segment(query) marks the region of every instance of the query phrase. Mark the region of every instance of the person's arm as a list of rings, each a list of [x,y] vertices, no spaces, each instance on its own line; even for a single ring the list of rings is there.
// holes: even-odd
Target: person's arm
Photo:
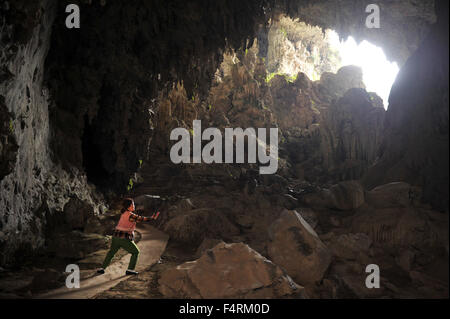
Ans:
[[[151,218],[149,217],[142,216],[134,213],[130,213],[129,221],[136,222],[140,222],[144,221],[145,222],[151,220]]]
[[[132,221],[136,222],[140,222],[144,221],[145,222],[157,219],[160,213],[158,212],[156,213],[155,213],[150,217],[146,217],[139,215],[138,215],[134,213],[130,213],[130,215],[129,220]]]

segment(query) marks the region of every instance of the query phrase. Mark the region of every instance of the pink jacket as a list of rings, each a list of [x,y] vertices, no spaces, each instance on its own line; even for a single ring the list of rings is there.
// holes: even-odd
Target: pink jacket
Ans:
[[[126,232],[133,233],[136,227],[136,220],[130,221],[130,215],[134,214],[129,211],[125,211],[121,216],[118,225],[116,226],[116,230],[118,230]]]

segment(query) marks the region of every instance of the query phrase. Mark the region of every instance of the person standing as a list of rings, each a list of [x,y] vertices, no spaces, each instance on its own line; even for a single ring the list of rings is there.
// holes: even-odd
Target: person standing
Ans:
[[[120,248],[122,248],[131,254],[129,265],[125,275],[136,275],[139,273],[135,269],[140,251],[135,242],[134,241],[134,233],[137,222],[144,222],[158,219],[160,212],[155,213],[150,217],[145,217],[134,213],[135,209],[135,205],[133,199],[127,197],[123,202],[123,206],[120,219],[113,233],[111,246],[104,260],[102,267],[96,271],[100,274],[104,274],[106,269],[110,264],[114,256]]]

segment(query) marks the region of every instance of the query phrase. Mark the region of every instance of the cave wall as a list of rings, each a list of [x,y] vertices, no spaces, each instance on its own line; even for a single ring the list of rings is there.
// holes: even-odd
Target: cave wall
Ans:
[[[52,147],[59,162],[87,170],[89,180],[100,186],[111,188],[115,191],[123,191],[131,176],[139,167],[139,161],[148,158],[148,142],[151,136],[158,133],[151,129],[158,127],[149,109],[157,113],[155,99],[160,94],[167,94],[174,83],[181,81],[189,97],[199,94],[199,98],[206,97],[213,77],[220,64],[224,52],[230,49],[246,49],[251,47],[255,38],[268,40],[268,23],[277,19],[283,13],[321,27],[335,28],[344,36],[351,33],[357,37],[365,37],[386,48],[394,58],[403,59],[412,52],[433,19],[433,1],[427,1],[421,4],[413,0],[404,0],[394,5],[391,1],[381,1],[383,28],[378,30],[368,29],[359,20],[365,20],[365,1],[341,1],[338,6],[331,1],[291,1],[287,0],[229,1],[134,1],[58,1],[57,14],[53,30],[52,43],[46,65],[46,77],[55,99],[50,115],[54,139]],[[73,2],[79,4],[81,12],[81,30],[64,28],[65,6]],[[409,14],[405,17],[390,12],[405,11]],[[392,34],[392,29],[399,30]]]
[[[424,187],[423,194],[425,200],[441,210],[448,211],[449,203],[449,93],[449,43],[448,38],[449,32],[448,1],[438,1],[437,5],[438,21],[433,27],[420,47],[408,60],[400,71],[392,88],[389,100],[389,108],[386,115],[385,130],[382,146],[379,151],[379,160],[364,179],[369,188],[390,181],[401,180]]]
[[[0,58],[0,128],[0,251],[0,265],[8,265],[25,259],[45,245],[45,234],[49,231],[48,222],[57,214],[62,212],[66,204],[72,196],[91,203],[98,213],[100,198],[93,195],[95,191],[87,184],[86,177],[81,171],[69,166],[64,170],[54,162],[50,143],[51,139],[50,114],[51,96],[47,87],[43,82],[45,69],[44,64],[50,45],[50,36],[56,12],[56,2],[47,0],[35,1],[4,1],[0,3],[1,19],[0,37],[1,41]]]
[[[81,13],[81,26],[79,30],[65,29],[64,24],[65,14],[58,15],[55,22],[51,49],[46,63],[49,86],[55,97],[55,106],[51,112],[51,121],[54,127],[54,149],[59,160],[87,170],[89,179],[98,185],[111,188],[115,191],[124,191],[131,174],[138,169],[139,161],[147,159],[148,142],[154,126],[162,126],[152,122],[151,110],[156,111],[155,98],[162,92],[168,93],[173,83],[182,81],[188,95],[207,93],[212,78],[221,61],[223,52],[227,46],[244,47],[246,39],[255,37],[259,21],[263,21],[262,1],[243,2],[239,1],[197,1],[187,2],[173,1],[124,1],[104,2],[78,1]],[[66,5],[75,1],[59,1],[58,12],[63,12]]]
[[[34,248],[42,245],[42,238],[39,233],[42,226],[40,219],[34,218],[33,213],[41,204],[41,192],[44,181],[44,176],[51,168],[48,145],[49,134],[48,105],[45,87],[42,85],[44,60],[50,45],[49,36],[54,15],[54,11],[49,1],[19,1],[11,3],[3,1],[1,8],[2,12],[1,17],[1,67],[0,106],[2,110],[2,124],[6,122],[9,133],[8,143],[14,143],[16,147],[1,148],[3,167],[4,151],[9,158],[8,171],[2,171],[0,183],[0,264],[6,262],[11,256],[11,252],[19,250],[26,244]]]

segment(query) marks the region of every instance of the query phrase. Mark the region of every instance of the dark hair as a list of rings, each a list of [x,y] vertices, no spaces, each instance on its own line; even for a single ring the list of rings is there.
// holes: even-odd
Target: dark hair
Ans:
[[[134,202],[133,199],[129,198],[125,198],[122,203],[122,207],[121,211],[122,213],[126,211]]]

